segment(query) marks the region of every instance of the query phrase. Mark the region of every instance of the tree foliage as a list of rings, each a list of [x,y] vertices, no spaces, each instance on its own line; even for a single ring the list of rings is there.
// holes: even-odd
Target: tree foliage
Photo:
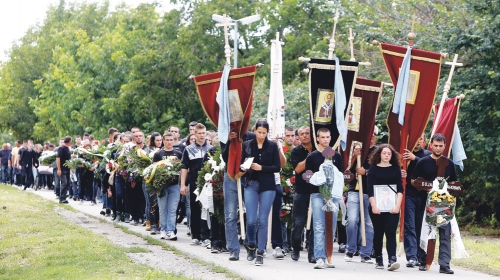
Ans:
[[[248,25],[239,25],[238,52],[240,66],[264,63],[256,78],[253,119],[266,116],[270,69],[270,42],[278,32],[283,41],[283,77],[287,124],[296,128],[308,124],[309,111],[307,74],[302,71],[305,66],[296,59],[300,56],[326,58],[333,25],[334,12],[338,7],[340,14],[337,26],[335,54],[341,59],[349,60],[349,27],[354,31],[354,57],[359,61],[370,60],[372,67],[360,66],[359,75],[366,78],[390,81],[378,47],[371,45],[373,40],[401,45],[408,45],[407,34],[412,26],[407,22],[414,14],[421,22],[415,26],[417,48],[438,52],[457,53],[464,67],[456,69],[450,93],[452,97],[464,92],[466,97],[461,107],[459,125],[468,157],[459,178],[467,188],[461,198],[460,216],[464,222],[477,222],[497,226],[500,175],[494,171],[500,162],[500,152],[497,146],[500,135],[495,126],[500,119],[500,66],[500,43],[497,34],[500,29],[500,3],[492,0],[413,0],[409,1],[389,0],[330,1],[326,0],[257,0],[209,1],[173,0],[180,8],[163,13],[156,12],[159,4],[141,4],[136,9],[122,5],[111,12],[108,3],[67,4],[61,0],[59,4],[49,8],[45,21],[33,27],[10,49],[8,61],[0,63],[0,132],[20,139],[33,138],[40,141],[87,132],[103,137],[108,127],[114,126],[123,131],[137,125],[148,131],[162,131],[171,125],[178,125],[185,134],[188,123],[193,120],[209,123],[199,103],[193,81],[187,77],[221,70],[225,62],[223,29],[215,26],[211,14],[227,14],[235,20],[259,13],[263,19]],[[376,120],[383,134],[387,133],[385,122],[393,90],[386,87]],[[439,99],[450,68],[443,65],[438,97]],[[230,46],[234,44],[234,35],[230,33]]]

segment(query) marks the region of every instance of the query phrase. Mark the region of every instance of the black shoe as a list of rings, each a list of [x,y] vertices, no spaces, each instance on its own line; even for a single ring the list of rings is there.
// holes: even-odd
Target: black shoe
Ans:
[[[376,269],[383,269],[384,267],[383,261],[383,257],[382,256],[378,256],[374,259],[376,259]]]
[[[66,200],[62,201],[59,201],[60,204],[66,204],[70,203]]]
[[[416,266],[417,266],[417,261],[412,259],[411,260],[410,259],[406,265],[406,267],[412,268]]]
[[[375,252],[373,249],[370,256],[370,258],[375,259],[376,257]]]
[[[356,250],[354,254],[354,256],[359,256],[360,254],[360,250]]]
[[[247,250],[247,260],[249,261],[253,261],[255,259],[256,255],[256,249],[254,248],[250,248],[250,246]]]
[[[395,256],[391,256],[390,258],[389,256],[389,260],[388,269],[389,271],[393,271],[398,269],[400,268],[400,264],[397,261],[397,257]]]
[[[314,263],[315,265],[316,261],[316,258],[315,260],[314,256],[308,256],[308,262],[310,263]]]
[[[452,270],[448,267],[444,267],[440,266],[439,273],[450,274],[454,274],[454,271]]]
[[[152,235],[156,235],[158,232],[159,231],[158,228],[156,224],[152,224],[150,230],[150,234]]]
[[[106,209],[105,212],[105,216],[110,216],[111,212],[111,209]]]
[[[296,250],[293,250],[291,254],[291,256],[292,260],[297,261],[299,260],[300,256],[300,251]]]
[[[230,260],[231,261],[237,261],[239,260],[239,256],[236,252],[232,252],[233,253],[230,253],[229,261]]]
[[[106,214],[104,210],[101,210],[100,213],[100,215],[106,216],[104,215]]]
[[[425,262],[423,265],[422,262],[419,266],[419,270],[422,271],[426,271],[427,270]]]
[[[339,247],[338,252],[341,253],[345,253],[346,251],[346,245],[342,243],[342,244],[339,245]]]
[[[263,265],[263,257],[264,251],[259,251],[258,250],[257,255],[255,262],[255,266],[259,266]]]
[[[212,244],[211,247],[211,253],[217,254],[220,253],[220,250],[217,244]]]

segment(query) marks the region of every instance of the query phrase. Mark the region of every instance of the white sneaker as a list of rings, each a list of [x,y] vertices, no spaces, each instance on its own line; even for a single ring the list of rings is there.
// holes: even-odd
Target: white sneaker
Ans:
[[[276,247],[273,252],[273,257],[276,259],[283,259],[284,257],[283,251],[280,247]]]
[[[325,267],[325,263],[323,259],[318,259],[316,262],[315,266],[314,264],[314,269],[324,269]]]
[[[177,239],[176,235],[173,231],[169,231],[171,232],[166,233],[166,235],[165,239],[167,240],[176,241]]]
[[[83,205],[84,201],[82,200],[80,200],[79,203],[79,205]]]
[[[162,230],[160,232],[160,239],[166,239],[167,234],[166,231]]]
[[[91,201],[90,204],[90,206],[95,206],[97,204],[95,202]]]
[[[197,239],[192,239],[191,243],[189,244],[192,245],[199,245],[202,243]]]
[[[200,245],[205,246],[205,247],[211,244],[210,240],[208,239],[204,240],[203,243],[202,241]]]
[[[327,260],[324,265],[326,269],[327,268],[335,268],[335,267],[331,262],[330,264]]]

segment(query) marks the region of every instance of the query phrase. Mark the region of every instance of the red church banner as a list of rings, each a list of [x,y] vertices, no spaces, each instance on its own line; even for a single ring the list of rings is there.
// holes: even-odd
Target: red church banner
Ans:
[[[344,162],[344,170],[348,169],[352,164],[351,160],[355,144],[361,145],[361,158],[364,159],[367,157],[374,128],[376,115],[383,89],[383,85],[381,81],[376,81],[357,77],[353,97],[352,95],[348,109],[348,118],[347,116],[348,130],[346,148],[342,153],[342,157]]]
[[[230,132],[236,132],[238,136],[230,142],[230,149],[228,162],[226,163],[228,175],[233,179],[239,173],[239,169],[242,153],[242,136],[248,129],[252,109],[253,91],[253,85],[256,72],[256,66],[232,69],[229,75],[228,83],[230,110]],[[217,93],[219,89],[222,72],[206,74],[194,77],[195,82],[199,98],[203,108],[207,116],[212,123],[217,127],[219,114],[219,106],[216,101]]]
[[[406,109],[403,127],[398,123],[398,115],[392,112],[392,105],[388,114],[387,123],[389,130],[389,143],[398,151],[402,154],[404,149],[413,150],[424,131],[429,119],[436,94],[440,73],[441,63],[442,59],[440,54],[416,49],[412,49],[411,53],[410,76],[408,92],[406,98]],[[398,81],[400,71],[407,48],[399,46],[387,44],[381,44],[381,49],[385,64],[390,75],[392,83],[396,86]]]
[[[435,133],[439,133],[445,136],[446,141],[445,150],[443,151],[443,155],[449,158],[452,145],[454,138],[458,115],[461,100],[456,98],[447,99],[444,103],[442,113],[439,122],[435,131]],[[436,116],[440,106],[440,102],[434,105],[434,116]],[[432,127],[436,126],[435,119]],[[430,151],[430,144],[429,149]]]

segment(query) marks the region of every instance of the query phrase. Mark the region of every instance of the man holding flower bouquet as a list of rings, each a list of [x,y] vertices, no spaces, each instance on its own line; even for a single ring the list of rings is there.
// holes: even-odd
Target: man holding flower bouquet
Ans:
[[[178,180],[168,182],[166,186],[162,189],[158,195],[158,204],[161,228],[160,233],[161,239],[171,240],[173,241],[177,240],[175,231],[176,227],[176,214],[178,205],[180,198],[180,188],[179,188]],[[180,161],[182,158],[182,154],[177,150],[173,150],[174,140],[174,135],[168,131],[163,134],[163,141],[164,145],[162,149],[155,153],[153,159],[153,164],[163,160],[172,161]],[[152,227],[156,225],[153,224]]]
[[[338,198],[332,198],[331,193],[332,186],[329,184],[325,184],[320,186],[316,186],[311,183],[311,205],[313,216],[313,222],[312,224],[314,236],[314,256],[316,260],[315,269],[334,268],[332,264],[326,261],[326,238],[327,234],[326,230],[325,211],[333,211],[332,220],[327,222],[332,223],[332,236],[334,236],[335,230],[336,220],[338,213],[338,202]],[[320,166],[331,158],[331,162],[339,171],[342,170],[342,159],[340,154],[329,147],[331,136],[330,130],[321,127],[317,132],[318,149],[307,156],[306,161],[306,170],[311,171],[314,173],[320,171]],[[332,203],[334,204],[332,209],[324,209],[327,205]],[[324,153],[328,147],[330,151],[326,158]],[[325,192],[322,188],[329,189]]]
[[[415,167],[412,177],[412,184],[414,185],[416,179],[421,178],[427,181],[434,181],[436,178],[439,182],[445,180],[449,182],[457,181],[457,176],[453,162],[448,158],[442,155],[446,144],[446,138],[441,134],[437,133],[431,137],[430,144],[432,154],[420,159]],[[449,222],[443,227],[439,227],[439,257],[438,262],[440,266],[439,273],[452,274],[455,272],[450,269],[449,263],[451,259],[451,244],[450,240],[451,232],[451,226]],[[419,262],[420,262],[419,270],[423,271],[427,271],[426,262],[427,253],[419,246],[418,251]],[[444,160],[448,162],[444,172],[444,176],[438,176],[443,174],[438,174],[438,160]]]

